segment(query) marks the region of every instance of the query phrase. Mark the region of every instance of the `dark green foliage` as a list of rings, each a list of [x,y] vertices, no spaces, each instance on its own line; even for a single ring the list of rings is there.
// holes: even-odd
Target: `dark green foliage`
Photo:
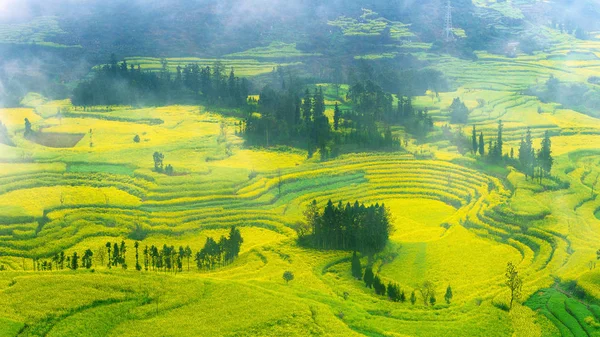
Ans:
[[[482,158],[485,154],[485,146],[484,137],[482,132],[481,131],[479,137],[478,150],[479,154]]]
[[[357,255],[356,252],[356,251],[353,252],[352,261],[352,276],[357,279],[361,279],[362,275],[362,268],[360,260]]]
[[[490,140],[489,145],[488,157],[490,161],[496,164],[501,164],[503,161],[503,125],[502,120],[498,120],[498,126],[497,137],[495,141]]]
[[[24,136],[25,138],[29,138],[33,133],[30,121],[29,122],[28,118],[25,118],[24,121],[25,127],[24,132]]]
[[[417,138],[423,140],[429,132],[433,130],[433,119],[429,115],[427,109],[416,111],[412,105],[412,99],[409,97],[405,97],[401,95],[398,95],[398,102],[396,112],[393,119],[405,127],[406,131],[410,132]]]
[[[158,72],[143,72],[140,67],[128,67],[127,62],[123,61],[119,66],[113,54],[111,62],[95,72],[94,76],[91,80],[82,82],[74,89],[72,100],[74,105],[83,106],[110,105],[131,105],[135,106],[152,105],[165,105],[179,103],[199,103],[230,107],[246,107],[249,88],[249,82],[245,79],[240,79],[235,76],[233,68],[226,76],[224,67],[218,62],[214,63],[212,69],[208,66],[202,68],[197,64],[190,64],[183,67],[177,67],[177,74],[173,79],[169,72],[167,60],[162,59],[162,69]]]
[[[368,266],[365,270],[364,276],[363,279],[367,288],[372,288],[374,280],[374,275],[372,270],[372,266]]]
[[[469,114],[469,111],[465,104],[461,102],[460,98],[455,98],[452,103],[450,107],[450,119],[451,123],[456,124],[463,124],[467,123],[468,118]]]
[[[472,142],[472,152],[473,154],[477,154],[478,148],[479,148],[477,140],[477,135],[475,125],[473,125],[472,132],[472,138],[471,136]]]
[[[243,241],[241,234],[237,228],[234,226],[230,229],[229,237],[221,237],[218,242],[210,237],[208,237],[203,248],[198,252],[196,253],[195,258],[197,269],[210,270],[218,266],[226,265],[232,262],[239,254],[241,245]],[[189,263],[189,256],[191,256],[191,250],[187,249],[183,249],[182,256],[188,258],[188,265]]]
[[[333,116],[334,122],[334,130],[337,131],[338,131],[341,117],[341,111],[339,107],[337,102],[336,101],[334,108],[334,112]]]
[[[396,302],[404,302],[406,299],[404,293],[400,288],[398,284],[396,283],[389,282],[388,286],[387,287],[387,295],[390,300]]]
[[[163,164],[164,156],[162,153],[158,152],[154,152],[153,157],[154,164],[154,168],[155,172],[163,172]]]
[[[172,165],[168,164],[165,168],[165,174],[170,175],[170,176],[174,174],[174,169]]]
[[[92,261],[93,253],[91,249],[87,249],[81,259],[82,266],[87,269],[90,269],[92,265]],[[73,262],[73,257],[72,260]]]
[[[140,141],[140,139],[139,135],[136,134],[133,139],[133,140],[135,143],[139,143]]]
[[[386,293],[386,287],[384,283],[381,280],[378,275],[376,275],[373,280],[373,287],[377,295],[385,295]]]
[[[390,217],[389,212],[384,205],[375,204],[367,207],[356,202],[351,206],[349,202],[345,206],[340,202],[335,206],[330,199],[322,213],[319,213],[315,200],[308,205],[304,214],[307,222],[312,229],[311,238],[314,247],[322,249],[333,249],[352,250],[368,254],[377,252],[384,248],[388,240],[391,229]]]
[[[136,263],[135,267],[137,271],[140,271],[142,268],[140,264],[139,263],[139,242],[137,241],[135,241],[134,245],[135,251],[135,255]]]
[[[596,118],[600,117],[600,89],[594,86],[589,86],[582,83],[565,83],[551,75],[545,84],[535,87],[529,89],[525,94],[538,97],[543,102],[557,102],[567,109],[572,109]]]
[[[70,261],[69,267],[73,270],[77,270],[79,267],[79,258],[77,252],[74,252],[72,256],[69,261]]]
[[[429,298],[429,302],[431,306],[434,306],[436,304],[436,300],[434,292]]]
[[[450,304],[451,300],[452,300],[453,296],[452,290],[450,285],[449,285],[446,290],[446,292],[444,298],[447,304]]]
[[[549,176],[555,159],[552,156],[550,135],[547,130],[545,133],[541,144],[541,148],[537,151],[533,148],[530,128],[527,129],[525,140],[522,137],[519,148],[519,164],[521,171],[525,174],[526,178],[529,177],[533,178],[537,175],[540,179],[540,184],[544,176]]]
[[[293,272],[289,271],[285,271],[282,276],[286,284],[293,280],[294,279],[294,275]]]
[[[376,121],[392,121],[395,113],[391,107],[391,94],[383,92],[381,88],[372,82],[365,84],[356,84],[348,95],[355,109],[342,111],[340,107],[334,107],[334,121],[333,130],[325,113],[325,101],[322,87],[316,88],[312,94],[307,88],[302,101],[299,97],[298,89],[288,88],[288,90],[278,91],[267,85],[261,92],[257,108],[261,115],[249,114],[242,129],[247,141],[251,144],[269,146],[275,144],[290,144],[306,146],[310,158],[317,149],[321,154],[321,159],[328,159],[332,154],[337,155],[340,148],[346,145],[370,149],[400,149],[398,140],[392,137],[391,133],[385,134],[388,128],[383,129],[383,134]]]
[[[538,153],[537,158],[537,162],[540,168],[540,180],[544,176],[549,175],[553,164],[554,160],[551,154],[551,141],[547,129],[544,134],[544,137],[541,143],[541,148]]]
[[[410,301],[413,306],[416,302],[416,294],[414,290],[413,290],[411,294]]]

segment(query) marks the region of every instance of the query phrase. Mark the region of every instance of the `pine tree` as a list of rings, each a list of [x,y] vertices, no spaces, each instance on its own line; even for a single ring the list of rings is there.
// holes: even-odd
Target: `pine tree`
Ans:
[[[106,244],[107,249],[108,263],[108,268],[110,269],[112,265],[111,252],[111,244],[112,243],[108,242]]]
[[[362,268],[360,260],[357,255],[355,250],[352,257],[352,274],[356,279],[360,279],[362,275]]]
[[[539,164],[541,169],[540,182],[544,175],[549,175],[552,167],[554,159],[551,154],[551,142],[549,134],[547,130],[546,130],[541,144],[541,148],[539,152],[538,159]]]
[[[485,154],[485,146],[484,137],[482,132],[480,132],[479,138],[479,142],[478,147],[480,148],[478,148],[480,156],[483,157]]]
[[[452,290],[450,285],[449,285],[446,290],[446,292],[444,298],[448,305],[451,301],[453,296]]]
[[[496,153],[495,154],[495,158],[498,162],[502,161],[503,151],[503,125],[502,120],[498,120],[498,131],[496,145],[495,149]]]
[[[477,154],[478,148],[477,137],[475,125],[473,125],[472,132],[472,152],[473,154]]]
[[[74,252],[70,260],[70,268],[74,270],[77,270],[79,266],[78,259],[79,261],[79,258],[77,252]]]
[[[304,119],[305,123],[309,124],[312,119],[312,104],[313,106],[312,99],[310,93],[308,89],[306,89],[306,90],[301,108],[302,116],[303,120]]]
[[[336,130],[336,132],[339,128],[339,123],[341,116],[341,112],[339,108],[338,104],[336,101],[334,108],[334,113],[333,117],[334,121],[334,130]]]
[[[363,279],[367,288],[372,288],[374,280],[374,276],[371,265],[370,266],[366,268]]]
[[[140,271],[142,268],[140,264],[139,263],[139,257],[138,253],[139,243],[137,240],[134,244],[135,252],[136,266],[136,270]]]

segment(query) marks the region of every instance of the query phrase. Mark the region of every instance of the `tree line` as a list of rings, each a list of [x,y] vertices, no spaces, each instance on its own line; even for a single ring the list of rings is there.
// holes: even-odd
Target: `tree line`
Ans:
[[[235,107],[242,107],[247,106],[247,99],[250,88],[250,82],[246,79],[236,77],[232,67],[227,76],[227,70],[220,62],[216,62],[211,66],[202,67],[195,63],[182,66],[178,65],[173,75],[166,59],[161,59],[161,68],[158,72],[145,71],[139,66],[129,65],[126,60],[119,63],[113,54],[109,63],[96,70],[92,78],[82,82],[73,90],[72,99],[73,104],[84,107],[102,105],[130,105],[134,106],[200,103],[214,106]]]
[[[351,271],[352,275],[355,279],[364,281],[366,287],[374,290],[377,295],[383,296],[387,296],[388,299],[394,302],[400,302],[404,303],[407,299],[405,292],[397,282],[389,281],[386,287],[385,283],[379,276],[373,273],[372,266],[367,266],[363,274],[361,262],[355,251],[352,256],[351,265]],[[432,282],[426,281],[411,292],[409,300],[413,306],[416,303],[417,299],[416,293],[419,292],[423,301],[424,306],[434,306],[437,301],[435,294],[435,288]],[[447,286],[444,299],[449,305],[453,297],[452,289],[450,285]]]
[[[166,244],[162,246],[146,245],[142,251],[139,241],[135,241],[134,245],[135,253],[135,269],[140,272],[143,268],[146,271],[182,272],[185,264],[189,272],[192,258],[195,262],[198,270],[211,270],[217,267],[229,264],[235,260],[239,255],[243,239],[238,228],[232,226],[228,236],[223,236],[217,241],[210,237],[207,238],[204,247],[195,254],[189,246],[176,248],[175,246]],[[52,256],[50,260],[34,258],[33,262],[34,270],[41,271],[62,270],[66,268],[74,270],[81,268],[90,269],[93,265],[94,252],[88,248],[81,257],[76,251],[71,255],[67,255],[62,251]],[[129,269],[126,260],[127,246],[124,240],[119,243],[108,242],[97,251],[96,258],[100,265],[105,265],[108,269],[119,267],[123,269]]]
[[[501,165],[510,164],[517,168],[525,174],[526,178],[533,178],[538,177],[541,184],[543,177],[549,177],[554,161],[552,154],[550,134],[546,129],[539,149],[534,149],[531,133],[529,126],[521,139],[518,150],[518,156],[516,159],[513,147],[508,153],[504,153],[503,132],[503,125],[502,120],[498,120],[497,139],[488,141],[488,149],[486,154],[485,147],[484,136],[481,131],[478,136],[476,126],[473,126],[471,139],[472,145],[471,151],[474,155],[479,154],[480,157],[485,159],[490,162]]]
[[[301,243],[305,243],[319,249],[330,249],[353,250],[368,254],[374,253],[383,249],[387,242],[392,229],[391,216],[384,204],[378,204],[367,206],[356,201],[352,206],[349,202],[345,206],[341,201],[335,206],[330,199],[322,211],[320,211],[315,199],[307,207],[304,213],[306,221],[303,229],[302,225],[298,230]]]

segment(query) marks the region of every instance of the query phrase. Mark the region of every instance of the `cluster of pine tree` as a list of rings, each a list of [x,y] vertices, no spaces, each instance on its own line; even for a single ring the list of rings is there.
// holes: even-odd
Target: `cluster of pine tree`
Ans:
[[[194,255],[190,246],[176,248],[174,245],[169,246],[165,244],[161,247],[151,245],[150,247],[146,245],[142,252],[143,258],[143,267],[140,263],[139,250],[140,246],[138,241],[134,242],[135,254],[135,267],[137,271],[146,270],[172,272],[183,272],[183,264],[187,261],[187,270],[189,271],[191,258],[194,257],[199,270],[208,270],[231,263],[239,254],[243,239],[239,230],[234,225],[230,230],[228,237],[222,236],[218,242],[208,236],[205,246]],[[81,267],[88,269],[92,268],[94,253],[88,248],[81,257],[75,252],[70,256],[66,256],[64,251],[56,254],[49,260],[33,259],[34,270],[42,271],[61,270],[66,267],[75,270]],[[97,258],[103,266],[107,257],[107,268],[116,267],[120,265],[123,269],[127,269],[126,257],[127,247],[125,242],[121,240],[121,244],[108,242],[98,251]]]
[[[485,148],[484,137],[481,131],[477,137],[477,131],[475,126],[473,126],[472,133],[472,153],[477,154],[495,164],[512,164],[523,172],[527,178],[529,177],[533,178],[538,177],[541,182],[544,177],[550,176],[551,169],[554,161],[551,148],[551,140],[548,131],[545,131],[541,144],[541,148],[537,150],[533,148],[531,131],[528,126],[525,136],[521,138],[518,153],[518,160],[514,156],[514,150],[511,148],[509,153],[504,153],[503,146],[503,124],[500,119],[498,122],[497,137],[495,141],[489,140],[488,145],[488,150],[486,155]]]
[[[204,247],[196,254],[195,259],[198,270],[210,270],[216,267],[226,265],[230,263],[239,255],[241,244],[244,242],[240,232],[237,228],[232,227],[228,237],[222,236],[221,237],[218,242],[208,236]]]
[[[36,258],[33,259],[33,263],[34,271],[43,271],[62,270],[66,267],[70,269],[75,270],[81,267],[88,269],[90,269],[92,265],[92,261],[93,253],[90,249],[87,249],[82,257],[81,257],[75,252],[70,256],[65,255],[64,250],[52,256],[50,260],[43,260]]]
[[[377,274],[376,276],[373,272],[372,266],[368,266],[363,273],[360,260],[355,251],[353,254],[351,262],[351,268],[352,276],[358,280],[363,280],[367,288],[373,288],[376,294],[382,296],[387,296],[391,301],[404,303],[407,299],[404,291],[397,283],[390,281],[387,286],[385,284]],[[436,304],[435,290],[432,282],[426,281],[417,289],[412,291],[410,298],[411,303],[414,305],[416,302],[416,291],[420,292],[426,307],[430,303],[432,306]],[[452,288],[448,285],[444,298],[447,304],[450,304],[453,297]]]
[[[106,245],[108,258],[108,262],[107,267],[109,268],[116,267],[120,265],[123,269],[127,269],[126,256],[127,247],[124,241],[121,241],[120,246],[116,241],[113,245],[111,242],[107,242]]]
[[[533,147],[530,128],[528,126],[526,133],[525,138],[521,138],[519,149],[519,157],[518,157],[521,169],[526,176],[532,178],[539,177],[541,183],[543,177],[549,176],[553,165],[554,160],[552,156],[550,137],[548,131],[545,131],[541,144],[541,148],[536,151]]]
[[[428,133],[432,131],[434,126],[433,120],[426,109],[417,111],[413,108],[411,97],[406,97],[402,95],[398,95],[398,100],[396,112],[396,120],[405,127],[406,131],[412,134],[419,139],[424,139]]]
[[[389,127],[384,127],[382,131],[376,122],[387,122],[394,113],[391,96],[374,83],[358,84],[351,89],[347,96],[354,108],[343,112],[336,102],[334,109],[332,126],[325,114],[326,106],[322,87],[315,88],[314,93],[306,89],[303,95],[298,94],[298,90],[284,83],[282,87],[286,90],[276,91],[267,85],[260,94],[260,98],[256,103],[259,114],[250,114],[246,119],[241,131],[245,134],[247,141],[254,145],[291,144],[308,148],[310,157],[318,148],[322,158],[336,156],[344,145],[349,145],[372,149],[398,149],[399,145],[398,139],[393,138]]]
[[[354,251],[352,258],[351,266],[353,277],[359,280],[363,280],[367,288],[373,288],[376,294],[383,296],[387,294],[387,296],[391,301],[398,302],[405,302],[406,298],[405,293],[397,283],[391,282],[386,286],[379,276],[374,274],[371,266],[366,268],[364,274],[363,274],[360,260]]]
[[[74,89],[72,100],[74,105],[82,106],[113,105],[130,105],[134,106],[153,105],[163,105],[179,103],[196,103],[201,102],[205,104],[232,107],[246,107],[250,83],[245,79],[241,79],[235,76],[233,67],[227,77],[226,70],[222,64],[216,61],[213,66],[201,67],[197,64],[189,64],[184,67],[177,66],[174,76],[171,72],[167,61],[163,59],[161,70],[157,72],[143,71],[140,66],[128,65],[125,60],[119,64],[114,54],[109,64],[103,66],[96,71],[92,79],[82,82]]]
[[[468,119],[469,114],[469,110],[463,102],[457,96],[453,101],[450,107],[450,119],[451,123],[456,124],[466,124]]]
[[[146,270],[170,272],[181,272],[183,269],[183,262],[186,258],[189,271],[189,262],[193,252],[189,246],[184,247],[180,246],[178,250],[174,245],[169,246],[165,244],[160,248],[152,244],[150,247],[146,246],[143,251],[144,263],[144,269]],[[137,248],[136,249],[136,269],[141,270],[141,266],[138,261]]]
[[[341,201],[336,207],[330,199],[321,213],[319,210],[315,199],[307,207],[304,213],[306,220],[311,232],[309,240],[313,247],[321,249],[337,249],[358,251],[367,254],[371,254],[383,249],[387,242],[392,228],[390,215],[384,204],[378,204],[367,206],[356,201],[353,206],[349,203],[343,205]]]

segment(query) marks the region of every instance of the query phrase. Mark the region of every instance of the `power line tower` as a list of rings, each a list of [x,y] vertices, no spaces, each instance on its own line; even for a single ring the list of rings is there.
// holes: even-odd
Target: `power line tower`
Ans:
[[[446,10],[445,23],[445,28],[446,42],[450,42],[454,40],[452,21],[452,11],[451,0],[447,0]]]

